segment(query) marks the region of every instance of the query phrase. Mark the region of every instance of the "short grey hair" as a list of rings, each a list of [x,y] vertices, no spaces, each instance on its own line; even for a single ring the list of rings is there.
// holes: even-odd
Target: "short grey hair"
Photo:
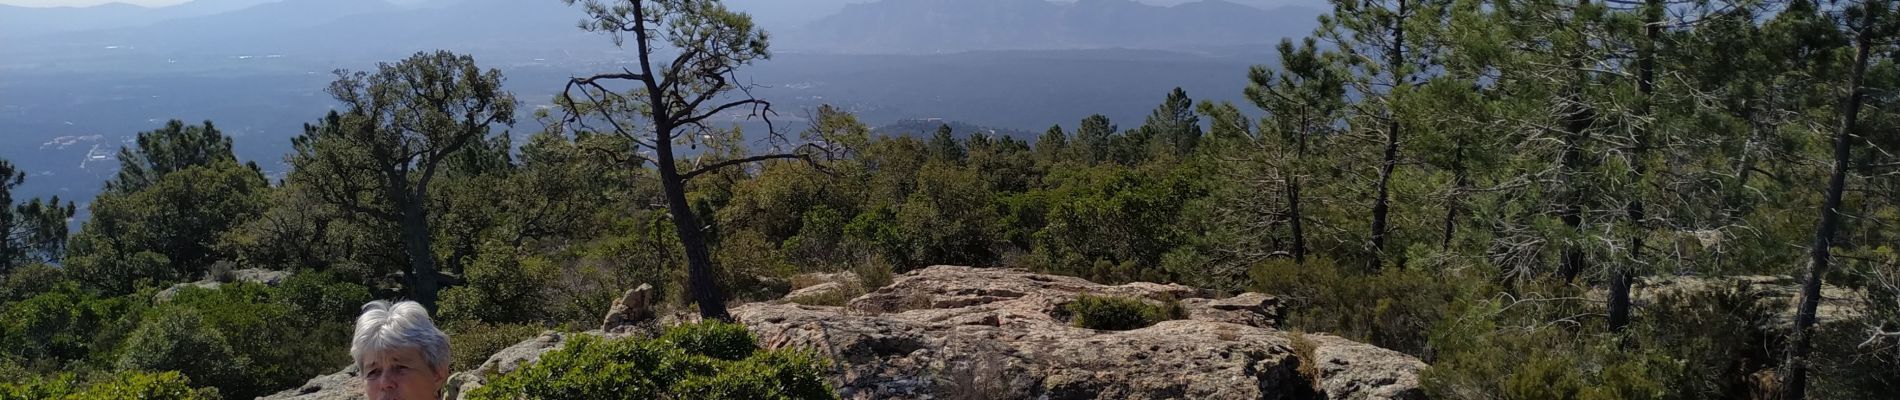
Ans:
[[[355,332],[350,352],[356,365],[362,369],[366,357],[385,351],[409,347],[419,348],[434,372],[448,369],[449,351],[448,337],[433,324],[425,307],[413,301],[391,302],[379,300],[364,305],[355,325]]]

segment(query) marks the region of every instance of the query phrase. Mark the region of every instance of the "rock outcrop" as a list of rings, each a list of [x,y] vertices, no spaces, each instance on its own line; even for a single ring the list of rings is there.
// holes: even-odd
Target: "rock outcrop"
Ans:
[[[1745,275],[1720,277],[1675,276],[1651,276],[1640,278],[1632,287],[1631,299],[1634,306],[1639,309],[1656,305],[1665,298],[1680,298],[1692,295],[1726,292],[1745,296],[1758,304],[1776,312],[1778,317],[1773,320],[1778,326],[1763,329],[1789,330],[1800,302],[1801,280],[1790,276],[1769,276]],[[1860,292],[1853,289],[1834,285],[1823,285],[1821,301],[1816,307],[1821,325],[1850,322],[1861,316],[1867,306]],[[1598,287],[1587,294],[1592,301],[1606,301],[1608,294],[1606,290]]]
[[[1291,333],[1274,329],[1281,324],[1281,303],[1271,295],[1252,293],[1215,299],[1205,291],[1187,286],[1144,283],[1110,286],[1072,277],[1035,274],[1023,270],[936,266],[900,275],[889,285],[850,300],[843,306],[813,306],[781,301],[747,304],[732,310],[734,317],[749,327],[767,348],[800,347],[820,352],[833,359],[832,384],[849,399],[1422,399],[1417,373],[1426,364],[1405,354],[1328,335]],[[690,320],[637,307],[641,296],[638,289],[628,292],[606,319],[604,330],[581,333],[547,333],[498,352],[477,369],[452,375],[444,399],[459,399],[497,374],[506,374],[560,346],[575,335],[627,336],[652,334],[648,326]],[[1157,304],[1177,301],[1188,317],[1130,331],[1102,331],[1072,326],[1066,305],[1082,294],[1130,297]],[[331,400],[362,399],[361,379],[351,368],[264,399]],[[815,280],[809,289],[837,281]]]
[[[1296,335],[1273,329],[1280,321],[1278,300],[1265,294],[1249,294],[1212,300],[1205,291],[1185,286],[1144,283],[1110,286],[1070,277],[1035,274],[1020,270],[937,266],[901,275],[890,285],[849,301],[845,307],[806,306],[781,302],[748,304],[734,309],[733,315],[752,329],[766,347],[803,347],[818,350],[838,362],[833,381],[845,399],[1017,398],[1214,399],[1360,399],[1421,398],[1416,373],[1426,364],[1404,354],[1327,335]],[[1162,322],[1146,328],[1119,332],[1086,329],[1069,325],[1065,304],[1084,293],[1138,298],[1157,303],[1177,299],[1188,312],[1188,319]],[[1314,366],[1315,376],[1302,375],[1302,365]]]
[[[653,289],[651,285],[642,284],[637,288],[629,290],[620,297],[614,301],[608,313],[604,318],[601,330],[608,332],[614,332],[654,318],[652,307],[652,295]]]
[[[169,302],[182,289],[188,287],[195,287],[209,289],[218,289],[222,284],[230,282],[244,282],[257,283],[272,286],[277,286],[291,275],[289,272],[260,269],[243,269],[231,271],[228,280],[210,279],[194,282],[176,284],[157,293],[154,297],[155,302]]]
[[[353,365],[334,374],[315,377],[300,387],[258,398],[268,400],[361,400],[366,398],[364,388],[364,381],[359,375],[359,370]]]

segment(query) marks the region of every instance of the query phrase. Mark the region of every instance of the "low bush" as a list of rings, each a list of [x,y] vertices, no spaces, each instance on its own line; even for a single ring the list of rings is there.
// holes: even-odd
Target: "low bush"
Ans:
[[[175,371],[195,378],[204,384],[247,392],[252,385],[241,373],[250,366],[248,360],[237,357],[227,338],[193,310],[171,307],[167,307],[146,319],[127,341],[117,366],[121,369],[135,371]]]
[[[441,294],[439,318],[444,321],[478,321],[495,324],[515,324],[546,320],[549,287],[553,284],[557,269],[549,260],[538,257],[522,257],[509,246],[485,243],[476,259],[464,271],[469,285],[445,289]]]
[[[63,269],[47,264],[30,264],[25,266],[18,267],[9,273],[0,277],[0,303],[12,302],[22,300],[55,290],[62,282],[66,282],[67,278]]]
[[[837,395],[822,377],[828,363],[811,352],[796,350],[759,351],[755,340],[738,325],[707,323],[674,327],[659,339],[630,338],[611,340],[579,334],[562,348],[543,355],[538,362],[508,374],[495,377],[488,385],[469,393],[468,398],[503,400],[526,398],[613,399],[682,398],[709,399],[837,399]]]
[[[274,300],[291,308],[292,316],[307,324],[318,324],[334,322],[353,322],[363,304],[367,303],[372,297],[368,288],[360,284],[345,281],[331,272],[301,272],[286,279],[275,290]]]
[[[90,361],[110,352],[116,344],[115,339],[137,321],[133,317],[129,323],[126,315],[136,313],[143,305],[129,298],[101,298],[81,290],[75,285],[63,285],[57,289],[6,305],[0,311],[0,351],[22,360],[21,365],[67,369],[67,363]]]
[[[187,377],[176,372],[150,373],[122,372],[106,380],[85,386],[78,385],[76,375],[62,374],[54,377],[29,379],[19,382],[0,382],[0,400],[214,400],[220,398],[217,390],[212,388],[192,388]]]
[[[679,325],[668,328],[659,340],[670,342],[689,353],[725,360],[740,360],[751,356],[758,347],[755,339],[744,325],[716,322]]]
[[[1153,325],[1162,321],[1185,318],[1185,312],[1178,303],[1172,301],[1160,306],[1149,304],[1141,300],[1130,298],[1083,295],[1067,305],[1066,309],[1070,312],[1072,321],[1076,326],[1091,329],[1120,331],[1137,329]]]
[[[1288,327],[1308,332],[1324,332],[1426,358],[1432,350],[1428,337],[1434,324],[1444,320],[1447,305],[1460,296],[1475,293],[1498,293],[1495,287],[1487,286],[1491,278],[1463,272],[1388,268],[1376,273],[1360,272],[1358,268],[1342,267],[1330,259],[1312,258],[1302,265],[1290,259],[1272,259],[1256,265],[1249,271],[1250,291],[1272,294],[1285,301]]]

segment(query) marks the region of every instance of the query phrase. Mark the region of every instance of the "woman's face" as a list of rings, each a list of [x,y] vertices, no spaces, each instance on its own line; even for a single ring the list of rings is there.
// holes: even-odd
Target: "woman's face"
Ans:
[[[449,377],[446,368],[431,368],[420,349],[411,347],[386,351],[370,355],[364,359],[363,370],[366,394],[369,400],[434,400]]]

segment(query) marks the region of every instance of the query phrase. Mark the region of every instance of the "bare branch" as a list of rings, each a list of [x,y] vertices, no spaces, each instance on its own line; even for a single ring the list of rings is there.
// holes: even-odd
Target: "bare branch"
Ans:
[[[805,161],[815,167],[821,168],[813,158],[806,154],[792,153],[781,153],[777,154],[763,155],[738,159],[726,160],[703,166],[681,175],[681,181],[688,181],[695,177],[705,173],[712,172],[722,168],[749,163],[758,162],[776,159],[800,159]]]

